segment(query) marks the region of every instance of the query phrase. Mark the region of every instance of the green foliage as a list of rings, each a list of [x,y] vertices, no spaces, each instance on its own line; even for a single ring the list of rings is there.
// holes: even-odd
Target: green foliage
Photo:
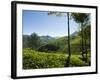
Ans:
[[[90,33],[90,29],[86,26],[89,25],[90,25],[90,14],[88,13],[72,13],[71,15],[74,21],[76,21],[76,22],[81,24],[81,28],[80,35],[82,37],[81,40],[82,47],[81,45],[82,48],[81,49],[83,58],[84,58],[84,54],[87,54],[87,48],[88,50],[87,46],[87,38],[90,37],[90,34],[88,34],[87,33],[88,30],[88,33]],[[89,39],[88,41],[90,41]],[[85,28],[84,29],[84,27],[85,27]],[[90,46],[89,44],[91,43],[88,44]],[[86,56],[85,55],[85,57],[86,57]]]
[[[72,56],[74,54],[78,54],[79,55],[81,51],[81,42],[80,44],[81,37],[79,36],[77,36],[73,39],[71,39],[70,44]]]
[[[33,33],[30,35],[25,36],[27,35],[23,35],[23,48],[27,48],[36,49],[41,45],[40,37],[35,33]]]
[[[67,57],[62,54],[53,54],[42,52],[35,51],[28,49],[24,49],[23,54],[23,68],[26,69],[30,69],[43,68],[51,68],[60,67],[64,67],[64,63],[66,58]]]
[[[70,62],[70,66],[74,67],[77,66],[86,66],[87,65],[84,61],[80,60],[78,56],[72,56],[70,60],[72,60]]]
[[[53,44],[48,44],[41,46],[38,50],[38,51],[45,52],[56,52],[59,48],[59,47]]]
[[[78,23],[82,23],[86,21],[88,21],[89,17],[89,14],[87,13],[71,13],[72,18]]]
[[[28,39],[29,44],[28,42],[30,48],[35,49],[38,47],[39,47],[40,43],[40,41],[39,37],[36,33],[32,33],[30,36],[29,41]]]
[[[59,47],[59,50],[56,50],[59,52],[68,53],[68,44],[67,46],[68,42],[68,39],[66,35],[65,37],[61,37],[54,40],[48,43],[51,44],[52,44]]]
[[[35,41],[33,38],[32,40],[34,44],[30,44],[32,43],[29,44],[30,41],[31,40],[28,41],[27,37],[29,36],[25,37],[27,38],[23,37],[25,38],[23,42],[27,44],[27,42],[29,46],[30,45],[34,46],[32,47],[34,48],[29,47],[25,47],[25,46],[23,43],[24,48],[29,48],[37,50],[41,52],[59,52],[63,53],[68,54],[68,37],[67,36],[53,39],[50,41],[46,43],[43,42],[45,41],[42,41],[41,40],[39,37],[38,40]],[[78,54],[79,55],[80,54],[81,56],[81,39],[80,32],[76,33],[79,35],[73,37],[72,35],[70,41],[71,52],[72,56],[74,54]],[[86,32],[87,34],[86,33],[87,37],[86,35],[87,41],[87,46],[86,44],[88,50],[89,48],[90,50],[90,47],[89,34],[88,36],[89,32]],[[89,31],[90,28],[87,26],[88,27],[84,28],[86,31]],[[38,43],[38,47],[37,45]],[[85,37],[85,34],[84,35]],[[43,40],[45,39],[42,39]]]
[[[58,68],[65,67],[67,61],[68,55],[60,53],[51,53],[53,54],[49,53],[41,52],[29,49],[24,49],[23,52],[23,69],[32,69],[47,68]],[[76,66],[74,67],[84,66],[88,66],[86,63],[79,58],[81,56],[77,55],[72,55],[70,65],[71,67]]]
[[[40,38],[42,45],[48,44],[50,42],[54,40],[55,40],[55,38],[48,35],[44,36],[40,36]]]
[[[28,48],[28,43],[29,35],[23,35],[23,48]]]
[[[59,17],[63,16],[67,16],[67,13],[61,12],[50,11],[49,13],[48,11],[48,15],[53,15]]]
[[[91,26],[89,25],[87,25],[83,27],[83,34],[84,32],[83,37],[84,39],[89,40],[91,35]],[[79,36],[81,36],[81,30],[79,33]]]

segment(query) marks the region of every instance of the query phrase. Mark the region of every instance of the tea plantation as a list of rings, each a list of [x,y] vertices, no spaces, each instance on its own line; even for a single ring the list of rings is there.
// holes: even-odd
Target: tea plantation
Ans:
[[[30,48],[25,48],[27,49],[23,49],[23,69],[33,69],[48,68],[60,68],[68,66],[67,65],[67,62],[66,64],[68,56],[67,54],[59,53],[51,53],[41,52],[29,49]],[[88,55],[88,63],[85,63],[82,59],[81,61],[81,56],[79,55],[72,55],[70,61],[70,67],[78,67],[85,66],[89,66],[90,64],[89,65],[90,59]]]

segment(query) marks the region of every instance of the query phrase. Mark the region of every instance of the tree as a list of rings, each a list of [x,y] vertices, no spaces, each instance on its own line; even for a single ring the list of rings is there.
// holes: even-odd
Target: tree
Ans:
[[[85,52],[87,57],[87,48],[85,47],[86,45],[86,38],[84,37],[84,33],[86,36],[86,31],[83,31],[83,27],[85,23],[86,25],[89,21],[90,17],[88,13],[72,13],[71,15],[74,20],[75,21],[81,25],[81,31],[82,43],[81,41],[82,45],[82,57],[85,58],[84,54]],[[85,44],[84,46],[84,42],[85,40]]]
[[[28,41],[29,35],[23,35],[23,48],[28,48]]]
[[[69,54],[68,59],[66,65],[66,66],[70,66],[70,61],[71,55],[70,42],[70,23],[69,25],[70,21],[69,23],[70,17],[70,13],[68,11],[67,13],[61,12],[54,12],[52,11],[47,14],[49,15],[54,15],[59,16],[63,16],[67,17],[67,21],[68,31],[68,50]]]
[[[39,46],[41,42],[40,43],[40,38],[36,33],[32,33],[28,38],[28,42],[27,43],[29,48],[33,49],[37,49]]]

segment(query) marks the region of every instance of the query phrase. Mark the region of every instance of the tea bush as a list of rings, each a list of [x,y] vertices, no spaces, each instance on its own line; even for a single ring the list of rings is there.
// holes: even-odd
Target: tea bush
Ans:
[[[23,53],[23,68],[25,69],[29,69],[33,68],[31,69],[38,68],[49,68],[60,67],[64,67],[64,63],[66,58],[67,57],[62,54],[54,54],[42,52],[34,51],[30,50],[32,51],[28,50],[24,50]]]
[[[42,68],[58,68],[65,67],[65,65],[67,61],[66,62],[68,55],[67,54],[55,53],[49,53],[41,52],[29,49],[23,49],[23,69],[35,69],[39,68],[37,69]],[[86,63],[80,59],[78,55],[72,55],[71,60],[70,58],[71,62],[70,60],[70,66],[73,66],[71,67],[76,66],[74,67],[81,66],[86,66]]]

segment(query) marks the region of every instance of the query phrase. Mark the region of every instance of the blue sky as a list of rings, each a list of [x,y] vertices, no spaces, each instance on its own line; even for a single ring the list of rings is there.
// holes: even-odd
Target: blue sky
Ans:
[[[23,34],[25,35],[29,35],[34,32],[38,34],[39,36],[43,36],[48,35],[54,37],[56,37],[67,36],[68,32],[67,21],[67,15],[66,17],[64,16],[58,16],[52,15],[48,15],[48,12],[39,11],[27,10],[23,10],[22,16],[23,15],[22,17],[23,21],[22,19],[23,23],[22,21],[23,29]],[[72,20],[70,20],[70,32],[71,34],[76,31],[79,29],[77,28],[79,28],[77,23],[76,23]]]

